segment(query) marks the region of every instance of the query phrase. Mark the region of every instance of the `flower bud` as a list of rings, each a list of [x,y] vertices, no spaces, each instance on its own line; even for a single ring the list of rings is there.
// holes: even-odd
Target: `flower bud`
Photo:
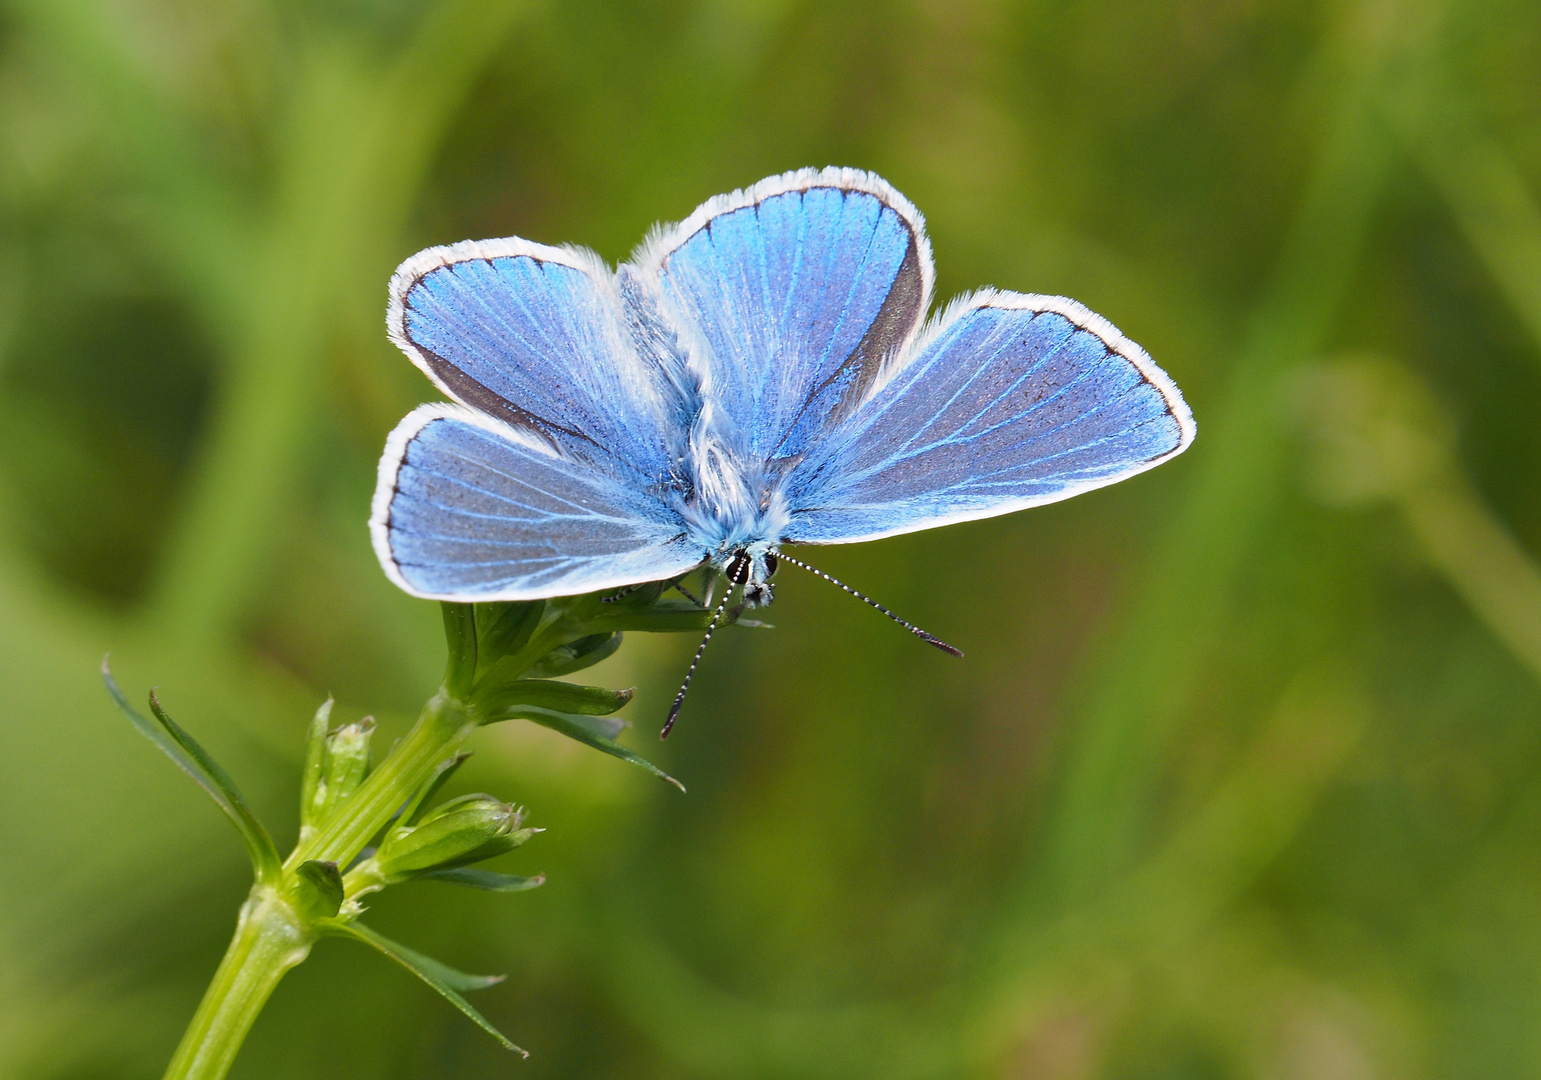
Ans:
[[[448,801],[432,811],[415,826],[397,829],[388,835],[375,856],[380,874],[388,880],[397,880],[434,869],[446,869],[471,864],[514,849],[539,830],[521,827],[524,810],[484,794],[472,794]]]
[[[319,827],[356,791],[368,774],[370,762],[370,741],[375,725],[373,718],[367,716],[355,723],[346,725],[327,735],[318,775],[310,791],[308,804],[302,808],[304,825]]]

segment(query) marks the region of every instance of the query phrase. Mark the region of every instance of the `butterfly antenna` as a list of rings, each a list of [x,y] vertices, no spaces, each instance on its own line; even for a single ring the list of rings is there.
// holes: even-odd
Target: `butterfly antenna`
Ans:
[[[776,556],[778,560],[787,562],[799,567],[839,587],[847,593],[872,607],[907,629],[923,641],[953,656],[962,658],[964,654],[958,649],[902,618],[881,604],[828,574],[784,553],[778,552]]]
[[[731,583],[716,608],[706,630],[705,635],[697,649],[687,671],[680,689],[674,701],[660,735],[660,739],[667,738],[679,714],[700,660],[718,625],[732,595],[733,589]]]

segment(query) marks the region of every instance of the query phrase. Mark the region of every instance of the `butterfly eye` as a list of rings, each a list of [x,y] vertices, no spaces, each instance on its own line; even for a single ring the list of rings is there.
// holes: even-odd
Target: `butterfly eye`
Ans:
[[[752,560],[747,553],[740,551],[733,557],[725,571],[728,580],[734,585],[744,585],[748,580],[752,565]]]
[[[775,574],[778,564],[778,557],[773,553],[767,552],[764,556],[764,562],[767,579]]]

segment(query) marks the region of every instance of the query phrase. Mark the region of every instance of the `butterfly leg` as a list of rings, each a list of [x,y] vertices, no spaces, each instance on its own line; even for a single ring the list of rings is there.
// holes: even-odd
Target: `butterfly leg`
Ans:
[[[701,608],[705,609],[707,604],[684,586],[681,581],[676,581],[673,586],[674,589]]]
[[[704,561],[700,565],[670,581],[666,588],[672,588],[702,609],[709,609],[711,602],[711,583],[714,573],[708,562]],[[707,594],[704,599],[683,584],[687,579],[698,570],[703,571],[703,583],[708,587],[702,591]]]
[[[632,595],[634,593],[652,583],[640,583],[634,585],[623,587],[612,594],[602,598],[601,603],[609,603],[618,601]]]

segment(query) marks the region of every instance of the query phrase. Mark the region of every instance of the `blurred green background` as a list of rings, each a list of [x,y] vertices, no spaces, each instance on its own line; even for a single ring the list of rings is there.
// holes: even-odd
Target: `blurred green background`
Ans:
[[[623,258],[654,221],[679,219],[706,197],[793,167],[834,163],[877,170],[928,214],[942,297],[983,284],[1078,297],[1146,346],[1187,393],[1201,432],[1191,452],[1150,475],[1046,509],[816,555],[816,562],[966,650],[951,662],[817,580],[784,572],[770,631],[730,630],[712,648],[675,737],[653,740],[694,639],[633,638],[593,681],[639,687],[627,740],[686,781],[689,795],[527,724],[484,731],[460,785],[524,802],[546,833],[506,860],[509,871],[549,873],[545,888],[510,898],[411,884],[378,898],[374,926],[466,969],[511,973],[476,1003],[534,1056],[521,1064],[406,974],[357,946],[329,940],[278,989],[234,1077],[944,1078],[1175,1080],[1537,1076],[1541,1071],[1541,10],[1534,0],[926,0],[824,4],[769,0],[5,0],[0,5],[0,1076],[22,1080],[158,1077],[226,942],[248,879],[239,843],[204,797],[115,714],[95,674],[104,651],[135,696],[157,683],[171,710],[224,760],[281,838],[293,837],[302,731],[323,695],[398,734],[438,682],[443,653],[437,606],[396,593],[376,567],[364,522],[384,434],[432,389],[384,339],[385,282],[397,261],[428,244],[512,234]]]

